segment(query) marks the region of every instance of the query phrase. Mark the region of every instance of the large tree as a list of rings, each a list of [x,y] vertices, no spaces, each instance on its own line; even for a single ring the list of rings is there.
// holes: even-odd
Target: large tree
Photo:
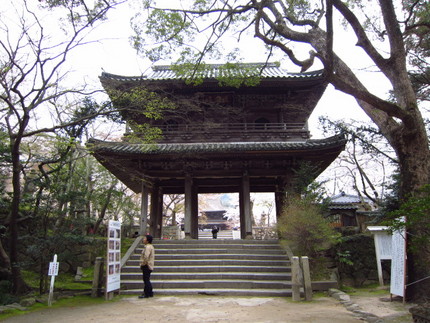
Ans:
[[[54,14],[50,15],[38,9],[38,2],[21,1],[10,1],[1,9],[0,31],[0,98],[1,126],[7,134],[9,142],[9,149],[12,178],[12,194],[10,212],[7,222],[9,237],[9,262],[12,275],[13,292],[18,295],[28,290],[21,276],[18,256],[19,236],[18,223],[21,215],[22,199],[22,180],[23,162],[30,156],[24,156],[22,148],[24,140],[41,133],[56,133],[64,130],[70,139],[77,138],[87,122],[101,113],[101,106],[89,104],[83,98],[93,92],[85,89],[85,84],[65,86],[64,82],[68,73],[65,64],[70,53],[85,43],[85,37],[96,22],[103,19],[110,8],[110,4],[102,1],[90,11],[84,10],[73,2],[65,2],[58,8],[54,2],[50,3]],[[59,21],[55,14],[61,16],[70,18]]]
[[[414,86],[408,73],[408,59],[419,41],[429,34],[429,2],[422,0],[381,0],[375,1],[307,0],[238,0],[234,1],[212,0],[178,1],[173,4],[169,1],[164,7],[156,6],[155,1],[146,0],[143,5],[147,12],[136,17],[134,25],[137,32],[134,43],[144,54],[153,59],[173,57],[179,53],[182,62],[191,62],[193,66],[205,61],[205,57],[214,54],[224,38],[234,37],[240,42],[248,32],[268,46],[268,56],[279,50],[303,71],[318,63],[323,65],[327,81],[337,89],[354,97],[359,105],[379,129],[396,153],[401,174],[401,191],[403,196],[418,192],[420,187],[428,183],[430,178],[430,154],[427,135]],[[342,53],[333,50],[340,20],[350,32],[351,37],[355,37],[363,55],[388,82],[391,88],[391,96],[379,96],[362,81],[353,66],[341,58]],[[430,256],[410,253],[408,258],[410,283],[429,276],[429,266],[417,266],[425,260],[430,265]],[[429,295],[430,279],[417,284],[410,285],[409,296],[416,297]],[[419,227],[409,227],[409,240],[419,239],[421,232]],[[303,45],[308,46],[309,55],[303,59]],[[427,60],[419,62],[427,67]],[[423,219],[429,218],[427,214],[423,214]]]

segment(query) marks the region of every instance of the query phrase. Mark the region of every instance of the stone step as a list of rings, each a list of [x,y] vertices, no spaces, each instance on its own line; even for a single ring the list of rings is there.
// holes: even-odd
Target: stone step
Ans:
[[[291,263],[287,260],[260,260],[238,259],[221,259],[223,260],[215,259],[191,259],[169,260],[161,260],[156,257],[155,263],[155,267],[171,265],[172,266],[180,266],[193,265],[197,266],[208,265],[234,265],[255,266],[259,266],[263,267],[267,265],[276,266],[287,266]],[[139,264],[139,260],[128,260],[126,265],[136,266]]]
[[[195,289],[220,288],[256,289],[284,289],[291,288],[291,284],[292,283],[280,280],[271,281],[265,280],[247,280],[225,279],[203,280],[187,280],[183,279],[177,280],[160,280],[150,279],[154,289],[165,288],[191,288]],[[138,289],[143,290],[143,283],[141,279],[140,281],[134,280],[121,280],[121,290],[126,289]]]
[[[179,260],[235,260],[233,259],[242,260],[259,260],[268,261],[283,260],[287,260],[287,256],[282,254],[278,255],[274,254],[231,254],[227,253],[193,254],[160,254],[156,253],[156,261],[165,261],[170,260],[174,261]],[[140,255],[134,255],[130,257],[130,261],[140,259]]]
[[[232,233],[225,233],[227,234],[220,233],[222,234],[218,234],[216,239],[225,240],[233,240],[233,236]],[[214,239],[212,233],[200,233],[199,231],[198,239],[201,240],[207,240]]]
[[[192,294],[260,296],[291,296],[291,273],[290,262],[285,252],[279,245],[277,240],[234,240],[230,239],[170,240],[158,240],[153,241],[155,249],[155,269],[151,276],[151,280],[156,294],[167,294],[171,295]],[[142,274],[139,264],[140,255],[143,249],[140,244],[121,271],[121,289],[123,294],[141,294],[143,289]]]
[[[154,272],[160,273],[163,272],[171,272],[194,273],[221,272],[238,272],[242,273],[251,272],[263,272],[272,273],[285,272],[289,273],[292,269],[288,266],[258,266],[226,265],[222,266],[216,265],[202,265],[198,266],[188,265],[182,266],[157,266]],[[141,273],[140,266],[137,264],[133,266],[126,266],[121,269],[121,273],[132,273],[137,272]]]
[[[173,244],[186,245],[201,244],[206,246],[214,244],[229,245],[247,245],[251,244],[258,245],[275,245],[279,247],[278,240],[255,240],[251,239],[247,240],[217,240],[219,239],[205,240],[202,244],[202,242],[196,239],[185,239],[181,240],[167,239],[153,239],[153,246],[168,244],[166,245]]]
[[[154,296],[163,295],[207,295],[230,296],[244,296],[267,297],[291,297],[292,294],[291,289],[240,289],[236,288],[232,289],[228,288],[207,288],[203,290],[202,289],[184,288],[185,289],[177,288],[171,288],[167,289],[167,288],[160,289],[154,288]],[[121,290],[121,294],[128,295],[138,295],[142,294],[142,289],[129,289],[127,290]]]
[[[274,280],[274,279],[278,280],[291,281],[291,274],[286,272],[273,273],[265,272],[245,272],[247,273],[239,272],[189,272],[160,272],[156,271],[151,274],[151,279],[155,280],[176,280],[180,279],[191,280],[212,280],[216,279],[247,280]],[[121,281],[130,281],[134,280],[138,281],[142,280],[142,273],[139,268],[139,272],[121,273]]]
[[[211,243],[206,243],[201,241],[198,243],[191,244],[173,243],[153,244],[156,250],[161,249],[171,249],[175,250],[188,249],[229,249],[250,250],[269,249],[273,249],[284,250],[277,245],[271,244],[246,244],[242,245],[238,244],[228,244],[222,243],[222,240],[215,242],[211,240],[207,241]],[[139,245],[136,249],[142,249],[144,245]]]
[[[183,248],[179,249],[161,248],[156,248],[156,252],[157,258],[159,255],[172,254],[235,254],[239,253],[244,254],[253,254],[260,253],[267,254],[284,255],[287,253],[281,249],[266,249],[244,248],[223,248],[188,248],[187,249]],[[141,253],[143,249],[138,248],[134,251],[138,254]]]

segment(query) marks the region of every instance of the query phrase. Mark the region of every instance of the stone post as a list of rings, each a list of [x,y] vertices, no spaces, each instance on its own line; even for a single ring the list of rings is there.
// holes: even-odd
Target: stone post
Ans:
[[[307,301],[311,301],[312,299],[312,285],[311,280],[309,263],[309,259],[307,256],[303,256],[300,260],[301,260],[301,266],[303,274],[304,289],[305,299]]]
[[[94,268],[91,297],[96,298],[94,297],[99,297],[102,295],[102,291],[104,279],[104,269],[103,271],[104,263],[104,259],[101,257],[97,257],[95,261]]]
[[[295,301],[300,301],[300,289],[301,285],[300,272],[300,268],[299,257],[295,256],[291,258],[291,270],[292,290],[292,300]]]

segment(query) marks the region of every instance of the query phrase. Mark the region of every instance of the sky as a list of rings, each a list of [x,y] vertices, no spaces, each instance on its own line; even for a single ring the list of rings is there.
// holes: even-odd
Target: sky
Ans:
[[[91,38],[98,40],[97,42],[80,49],[72,57],[70,64],[88,81],[99,84],[98,77],[103,71],[115,74],[130,76],[136,76],[144,74],[151,66],[151,61],[140,56],[131,46],[129,39],[133,32],[130,26],[130,19],[133,13],[130,7],[126,4],[111,11],[107,21],[100,26],[91,34]],[[309,121],[313,138],[323,138],[323,133],[318,130],[318,117],[323,115],[335,120],[351,119],[358,120],[369,120],[365,114],[352,97],[334,89],[330,84],[324,95],[315,109]],[[374,72],[368,72],[371,67],[371,61],[366,61],[361,49],[355,46],[355,38],[351,37],[351,33],[340,28],[335,35],[335,50],[344,60],[356,66],[359,76],[373,93],[385,98],[388,88],[388,84],[384,77]],[[245,62],[260,62],[265,60],[262,42],[256,39],[250,39],[249,48],[244,50]],[[281,66],[292,72],[297,72],[301,69],[291,64],[283,54],[277,57],[281,62]],[[320,69],[321,65],[316,64],[310,69]],[[162,61],[156,64],[169,64],[169,61]]]
[[[131,47],[129,38],[132,34],[130,22],[133,12],[127,4],[112,11],[108,21],[97,29],[93,35],[94,39],[102,40],[85,48],[86,54],[79,53],[73,63],[77,69],[86,73],[88,78],[95,82],[102,71],[120,75],[133,76],[144,74],[151,66],[151,62],[141,56]],[[330,84],[310,117],[309,126],[313,140],[328,136],[320,129],[318,118],[323,115],[331,120],[353,120],[369,122],[369,118],[358,105],[354,98],[335,89]],[[389,86],[384,77],[377,73],[373,72],[372,64],[363,54],[362,50],[355,45],[356,40],[350,31],[340,28],[335,30],[335,50],[341,58],[355,67],[359,76],[373,93],[382,97],[386,97]],[[334,175],[349,173],[348,169],[334,170],[325,171],[317,180],[324,181],[328,180],[327,187],[330,194],[336,194],[343,189],[349,193],[354,193],[351,182],[341,175],[342,179],[333,182]],[[261,41],[251,38],[248,45],[243,51],[245,55],[245,62],[260,62],[265,60],[264,47]],[[299,72],[300,68],[290,63],[286,57],[282,55],[277,57],[282,67],[292,72]],[[316,64],[311,69],[320,69],[321,65]],[[162,61],[156,64],[169,64],[169,61]],[[369,165],[370,168],[376,168],[380,165]]]
[[[115,74],[130,76],[143,75],[151,66],[151,61],[140,56],[131,46],[129,39],[133,32],[130,25],[130,20],[135,11],[126,3],[110,11],[107,20],[92,31],[87,39],[92,42],[75,50],[69,57],[66,67],[73,71],[68,81],[72,84],[83,82],[91,84],[97,88],[102,88],[98,78],[103,71]],[[314,140],[325,136],[319,128],[318,121],[319,116],[325,116],[332,120],[347,120],[351,119],[363,121],[369,120],[352,97],[334,89],[330,84],[316,107],[309,121],[309,127]],[[335,31],[335,50],[342,59],[354,66],[357,71],[358,75],[373,93],[382,97],[386,97],[388,86],[387,81],[380,74],[373,72],[371,62],[366,59],[361,50],[355,46],[355,37],[351,36],[351,32],[338,27]],[[248,43],[249,48],[244,48],[245,62],[260,62],[265,60],[262,41],[251,38]],[[283,55],[276,58],[281,62],[281,67],[293,72],[298,72],[301,68],[293,66]],[[125,130],[122,128],[112,134],[118,137]],[[51,32],[57,28],[54,18]],[[110,129],[102,129],[103,134],[109,133]],[[312,69],[320,69],[321,65],[316,64]],[[332,194],[339,193],[333,189]],[[163,61],[162,64],[168,64],[168,61]],[[50,20],[49,13],[45,13]],[[100,132],[99,128],[94,130]]]

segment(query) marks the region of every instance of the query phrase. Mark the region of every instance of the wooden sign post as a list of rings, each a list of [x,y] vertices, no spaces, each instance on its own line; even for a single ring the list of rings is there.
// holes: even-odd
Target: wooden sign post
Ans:
[[[53,262],[50,262],[49,267],[48,275],[51,276],[50,289],[48,300],[48,306],[52,306],[53,294],[55,278],[58,274],[59,267],[59,263],[57,261],[57,254],[55,254],[53,260]]]

